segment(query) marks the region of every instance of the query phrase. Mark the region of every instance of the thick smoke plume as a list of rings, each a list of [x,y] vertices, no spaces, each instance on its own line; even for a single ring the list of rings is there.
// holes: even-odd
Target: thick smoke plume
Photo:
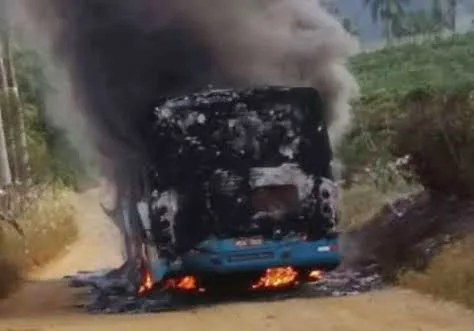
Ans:
[[[78,111],[87,120],[89,133],[102,153],[108,157],[107,170],[115,170],[115,178],[121,177],[147,158],[143,148],[143,125],[147,115],[160,101],[163,96],[185,93],[202,89],[211,84],[217,87],[249,87],[266,84],[274,85],[313,86],[319,89],[327,106],[332,145],[337,145],[351,123],[350,101],[357,95],[357,84],[345,66],[346,59],[357,50],[357,43],[332,16],[323,10],[318,0],[54,0],[12,0],[25,5],[35,24],[30,33],[37,34],[42,31],[34,40],[45,39],[49,54],[53,55],[57,65],[65,68],[70,78],[75,107],[62,107],[62,118],[74,118],[72,113]],[[60,121],[70,131],[77,131],[76,122]]]
[[[140,157],[140,127],[144,112],[148,112],[163,96],[182,93],[204,88],[209,84],[231,86],[249,86],[266,84],[301,85],[315,86],[321,91],[328,106],[328,115],[331,120],[331,136],[333,144],[337,144],[350,123],[350,101],[357,89],[356,83],[345,67],[346,58],[356,49],[356,43],[337,21],[323,10],[317,0],[133,0],[23,0],[49,38],[51,50],[59,62],[65,65],[71,76],[74,93],[79,99],[80,108],[86,116],[105,150],[114,154]]]

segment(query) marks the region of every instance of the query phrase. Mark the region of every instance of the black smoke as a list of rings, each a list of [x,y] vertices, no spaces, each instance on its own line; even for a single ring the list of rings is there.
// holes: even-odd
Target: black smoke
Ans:
[[[150,6],[154,1],[144,0],[134,1],[112,0],[53,0],[39,2],[36,13],[44,24],[46,15],[53,15],[54,19],[59,19],[59,28],[51,32],[54,36],[52,47],[57,59],[65,64],[72,76],[75,90],[80,97],[81,108],[92,125],[101,150],[120,163],[130,158],[136,159],[146,157],[141,154],[143,143],[141,135],[146,115],[166,96],[198,90],[211,83],[218,83],[225,80],[225,72],[218,73],[215,67],[211,50],[207,45],[194,35],[193,27],[181,21],[165,6],[158,8]],[[44,13],[45,3],[50,12]]]
[[[49,39],[50,50],[59,65],[65,65],[71,77],[73,90],[83,112],[90,125],[101,151],[119,163],[126,159],[146,157],[141,149],[143,143],[141,135],[146,115],[164,96],[186,93],[204,88],[210,84],[221,86],[277,84],[275,85],[310,85],[320,89],[326,102],[334,133],[333,138],[336,142],[350,122],[350,110],[348,104],[353,95],[355,85],[352,77],[345,68],[345,61],[355,44],[339,23],[321,8],[318,0],[241,0],[237,1],[217,0],[19,0],[25,4],[41,32]]]

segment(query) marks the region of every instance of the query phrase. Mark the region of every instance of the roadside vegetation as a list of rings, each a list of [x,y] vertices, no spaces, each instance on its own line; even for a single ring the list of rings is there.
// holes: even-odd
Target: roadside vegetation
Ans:
[[[0,271],[0,298],[4,297],[21,284],[21,280],[33,269],[45,264],[62,252],[66,246],[74,240],[77,232],[73,220],[73,212],[68,196],[76,186],[78,177],[82,170],[65,138],[63,133],[49,126],[46,121],[46,104],[45,99],[49,88],[43,74],[43,66],[37,53],[19,47],[12,38],[4,8],[6,1],[0,0]]]
[[[362,98],[355,106],[356,115],[355,124],[345,143],[338,152],[346,165],[345,180],[342,201],[343,227],[355,241],[364,242],[359,258],[360,262],[368,256],[379,265],[387,279],[405,286],[474,307],[473,301],[467,293],[471,293],[474,285],[474,257],[471,253],[473,248],[474,218],[474,33],[426,41],[427,42],[389,47],[379,51],[364,53],[352,58],[351,66],[361,84]]]
[[[462,303],[473,309],[474,309],[474,298],[471,293],[474,293],[474,269],[473,265],[474,257],[474,236],[470,235],[462,240],[457,241],[446,245],[437,256],[435,256],[424,272],[418,272],[411,270],[403,274],[400,279],[401,284],[418,290],[424,293],[433,294],[439,297]]]
[[[23,278],[30,272],[44,265],[59,255],[71,243],[76,239],[77,231],[74,221],[74,210],[68,199],[68,195],[72,193],[69,189],[52,185],[47,187],[31,203],[18,218],[19,232],[12,226],[4,226],[0,228],[0,270],[0,299],[19,287]]]

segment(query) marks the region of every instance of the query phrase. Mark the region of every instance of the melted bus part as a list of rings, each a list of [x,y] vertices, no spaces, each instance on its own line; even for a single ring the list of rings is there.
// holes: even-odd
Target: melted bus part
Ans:
[[[148,215],[154,240],[161,253],[172,252],[177,255],[185,253],[210,236],[224,239],[257,235],[270,238],[295,232],[304,233],[310,238],[323,238],[334,226],[336,208],[330,166],[332,157],[327,130],[324,119],[324,106],[317,91],[311,88],[295,88],[265,87],[245,90],[213,90],[173,99],[156,108],[150,120],[153,124],[148,136],[151,158],[147,173],[147,180],[151,189]]]

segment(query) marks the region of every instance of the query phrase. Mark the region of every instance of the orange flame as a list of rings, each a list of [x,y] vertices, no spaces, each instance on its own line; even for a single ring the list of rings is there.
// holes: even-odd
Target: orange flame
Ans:
[[[309,278],[312,280],[317,281],[322,279],[323,275],[323,274],[321,270],[312,270],[309,274]]]
[[[269,288],[277,288],[284,287],[290,285],[295,284],[298,274],[298,272],[291,267],[279,267],[277,268],[271,268],[267,269],[265,273],[256,283],[252,285],[252,289]]]
[[[170,288],[184,290],[189,291],[198,289],[197,288],[197,281],[196,277],[192,276],[183,276],[185,277],[175,278],[169,279],[166,283],[165,288]]]
[[[151,272],[146,267],[143,279],[138,291],[138,294],[143,294],[149,291],[153,288],[154,284],[153,278]]]

